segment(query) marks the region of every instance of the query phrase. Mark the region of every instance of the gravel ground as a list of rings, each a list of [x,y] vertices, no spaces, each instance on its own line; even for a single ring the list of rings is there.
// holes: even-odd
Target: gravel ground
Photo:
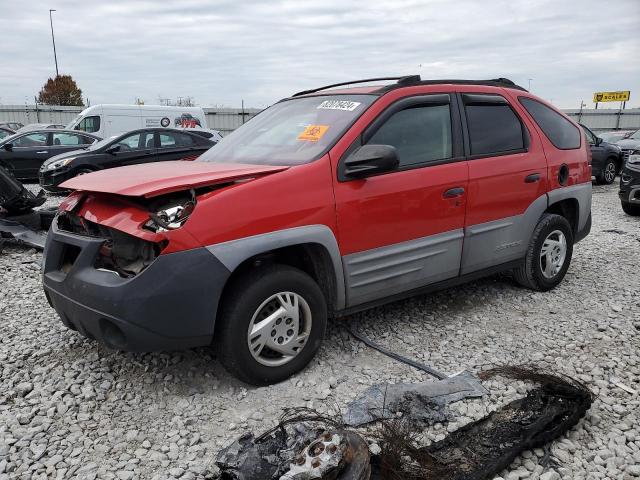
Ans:
[[[177,478],[186,479],[215,477],[214,457],[219,448],[248,428],[258,432],[274,424],[282,407],[305,405],[325,410],[332,404],[343,405],[374,383],[425,380],[424,376],[351,340],[336,321],[331,325],[323,349],[306,370],[288,381],[268,388],[251,388],[231,378],[216,362],[208,349],[148,354],[131,354],[110,351],[63,327],[41,292],[39,266],[41,253],[8,243],[0,257],[0,479],[55,478]],[[614,186],[594,188],[592,234],[576,247],[571,268],[561,286],[549,293],[536,293],[519,288],[502,275],[434,294],[398,302],[357,315],[363,332],[396,351],[423,360],[444,372],[455,372],[465,368],[475,371],[496,364],[534,362],[551,370],[572,375],[587,383],[599,396],[584,421],[551,446],[553,463],[543,473],[542,450],[526,452],[501,476],[506,479],[531,478],[552,479],[632,479],[640,477],[640,397],[615,384],[640,391],[639,331],[640,327],[640,220],[622,214]],[[526,393],[527,385],[497,379],[486,383],[492,394],[486,398],[455,404],[452,408],[459,416],[457,422],[434,426],[425,436],[432,440]]]

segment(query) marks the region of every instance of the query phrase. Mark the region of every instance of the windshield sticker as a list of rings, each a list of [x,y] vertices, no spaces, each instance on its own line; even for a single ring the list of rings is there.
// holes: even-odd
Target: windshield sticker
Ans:
[[[305,129],[297,138],[302,141],[308,141],[315,142],[321,139],[327,131],[329,129],[329,125],[308,125]]]
[[[362,102],[357,102],[342,100],[326,100],[321,103],[316,109],[329,109],[333,110],[354,111]]]

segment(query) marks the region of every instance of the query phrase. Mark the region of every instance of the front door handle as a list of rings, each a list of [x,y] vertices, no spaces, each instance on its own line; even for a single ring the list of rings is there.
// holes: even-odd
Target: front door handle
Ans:
[[[49,152],[47,151],[40,151],[36,152],[36,154],[46,154]]]
[[[539,173],[532,173],[534,174],[527,175],[524,180],[526,184],[527,183],[534,183],[540,180],[541,176]]]
[[[460,187],[456,187],[445,191],[443,194],[444,199],[445,198],[454,198],[462,196],[464,193],[464,188]]]

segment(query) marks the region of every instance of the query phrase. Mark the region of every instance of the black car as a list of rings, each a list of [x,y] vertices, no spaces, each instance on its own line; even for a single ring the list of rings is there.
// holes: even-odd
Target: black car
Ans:
[[[629,215],[636,216],[640,216],[640,148],[630,151],[621,171],[619,197],[620,197],[622,209]]]
[[[584,131],[589,142],[592,155],[592,172],[598,184],[611,184],[622,167],[622,153],[621,148],[616,145],[604,141],[593,133],[589,128],[584,125],[580,124]]]
[[[0,166],[10,171],[16,178],[24,180],[37,179],[39,169],[46,160],[57,155],[90,145],[100,140],[97,136],[83,132],[52,129],[46,129],[18,133],[0,140]]]
[[[178,160],[193,160],[217,143],[200,135],[185,130],[149,128],[131,131],[119,136],[101,141],[82,150],[77,150],[51,158],[42,165],[39,174],[39,180],[42,187],[49,191],[60,191],[59,185],[63,182],[78,175],[104,169],[130,165],[161,161]]]
[[[7,127],[0,126],[0,142],[9,136],[10,136],[16,133],[15,131]]]

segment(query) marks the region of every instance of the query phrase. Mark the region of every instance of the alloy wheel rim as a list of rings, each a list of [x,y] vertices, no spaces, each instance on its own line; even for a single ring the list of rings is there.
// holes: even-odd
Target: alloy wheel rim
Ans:
[[[604,176],[605,174],[605,179],[607,182],[611,182],[614,180],[615,176],[615,165],[612,163],[608,163],[605,169]]]
[[[281,366],[288,363],[298,356],[305,346],[311,332],[312,320],[311,309],[303,297],[293,292],[279,292],[266,299],[256,310],[249,325],[247,335],[247,342],[250,353],[256,361],[263,365],[271,367]]]
[[[540,253],[540,265],[543,276],[548,279],[552,279],[557,276],[564,265],[566,259],[567,247],[567,242],[564,233],[559,230],[554,230],[544,240]]]

